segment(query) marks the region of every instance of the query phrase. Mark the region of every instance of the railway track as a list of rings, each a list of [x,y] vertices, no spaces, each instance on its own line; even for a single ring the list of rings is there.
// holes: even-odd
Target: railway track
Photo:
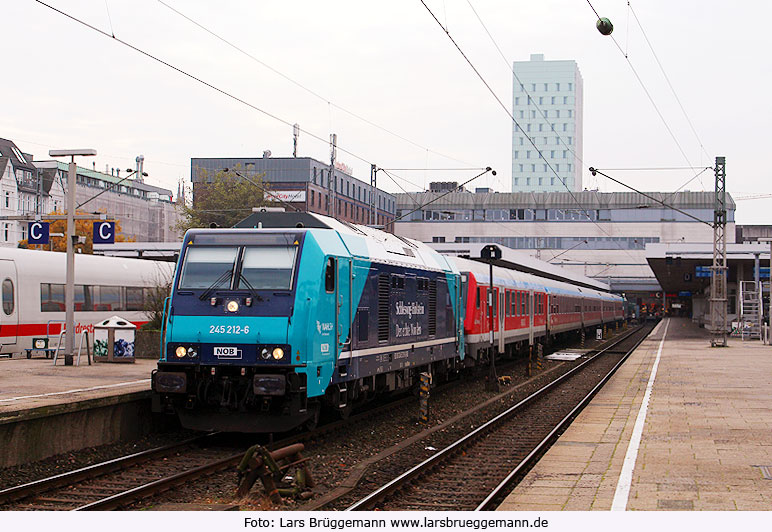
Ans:
[[[234,469],[242,459],[245,451],[254,441],[235,452],[233,445],[217,445],[219,434],[214,433],[122,457],[18,486],[0,490],[0,510],[111,510],[123,508],[196,479],[229,469]],[[311,431],[281,439],[265,445],[271,450],[320,437],[387,413],[403,404],[416,401],[413,397],[403,397],[346,419],[329,423]]]
[[[210,434],[162,447],[148,450],[0,491],[0,510],[111,510],[127,507],[194,480],[229,469],[234,469],[242,458],[247,445],[235,452],[233,445],[223,445],[217,441],[218,434]],[[274,449],[297,443],[316,439],[347,428],[358,422],[371,422],[379,416],[388,414],[404,404],[415,402],[415,397],[407,396],[352,416],[348,419],[326,424],[311,431],[278,440],[265,446]],[[510,362],[504,366],[522,364],[523,361]]]
[[[654,325],[644,325],[620,337],[557,379],[354,504],[347,510],[487,510],[495,508],[515,483],[533,464],[649,333]]]

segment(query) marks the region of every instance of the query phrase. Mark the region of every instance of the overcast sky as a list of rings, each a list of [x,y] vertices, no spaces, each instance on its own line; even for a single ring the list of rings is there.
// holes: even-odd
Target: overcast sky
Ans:
[[[291,156],[293,122],[301,125],[299,155],[329,161],[329,146],[310,135],[328,139],[331,132],[338,133],[339,160],[353,167],[355,176],[368,181],[370,162],[384,168],[418,168],[395,172],[406,191],[422,190],[432,180],[467,180],[475,171],[438,172],[424,169],[491,165],[499,175],[482,177],[472,185],[511,190],[512,122],[419,0],[360,1],[163,1],[254,57],[248,57],[155,0],[50,0],[50,4],[171,64],[285,121],[277,120],[205,86],[31,0],[5,1],[0,45],[5,52],[0,119],[0,136],[14,140],[21,149],[43,160],[50,148],[90,147],[97,149],[96,169],[133,167],[135,155],[144,154],[148,182],[176,190],[178,178],[190,179],[190,157],[260,156],[267,148],[276,156]],[[769,158],[769,120],[772,113],[769,21],[772,17],[770,2],[695,0],[630,2],[644,32],[623,0],[592,0],[594,8],[614,23],[614,41],[595,30],[596,17],[586,0],[469,0],[506,57],[505,63],[466,0],[425,0],[429,6],[510,111],[512,99],[511,63],[541,52],[548,59],[576,59],[584,81],[584,184],[605,191],[622,189],[602,177],[592,178],[586,167],[617,168],[708,166],[718,154],[726,156],[728,189],[734,196],[772,192]],[[698,172],[686,170],[656,172],[609,170],[609,174],[644,190],[673,191]],[[738,223],[772,223],[772,199],[738,201]],[[645,32],[693,125],[688,123],[645,41]],[[693,190],[714,188],[710,169],[685,188]],[[379,187],[398,193],[399,187],[379,173]],[[631,68],[631,63],[666,121],[666,127]],[[258,59],[306,88],[299,87],[254,59]],[[411,142],[403,140],[351,115],[355,114]]]

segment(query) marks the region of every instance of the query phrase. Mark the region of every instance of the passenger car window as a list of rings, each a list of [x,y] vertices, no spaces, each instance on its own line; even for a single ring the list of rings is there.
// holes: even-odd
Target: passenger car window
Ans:
[[[7,315],[11,315],[14,310],[14,287],[13,283],[10,279],[6,278],[2,284],[2,302],[3,312]]]

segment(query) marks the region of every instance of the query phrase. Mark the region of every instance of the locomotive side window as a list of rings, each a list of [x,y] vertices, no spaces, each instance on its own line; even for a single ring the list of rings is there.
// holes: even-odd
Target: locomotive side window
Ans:
[[[14,310],[14,287],[13,283],[10,279],[6,278],[2,284],[2,302],[3,312],[7,315],[11,315]]]
[[[480,307],[481,293],[481,289],[479,286],[476,291],[476,308],[479,309]]]
[[[325,289],[327,293],[331,293],[335,291],[336,267],[336,262],[334,258],[330,257],[327,262],[325,273]]]
[[[189,289],[230,288],[232,275],[238,252],[238,247],[189,247],[186,254],[180,282],[180,289]]]

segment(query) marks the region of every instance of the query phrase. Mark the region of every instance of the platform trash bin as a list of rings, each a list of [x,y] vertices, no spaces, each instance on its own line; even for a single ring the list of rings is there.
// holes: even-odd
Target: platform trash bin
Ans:
[[[129,321],[118,316],[114,316],[110,318],[94,324],[94,360],[102,362],[126,362],[131,363],[135,362],[134,353],[136,326]]]

